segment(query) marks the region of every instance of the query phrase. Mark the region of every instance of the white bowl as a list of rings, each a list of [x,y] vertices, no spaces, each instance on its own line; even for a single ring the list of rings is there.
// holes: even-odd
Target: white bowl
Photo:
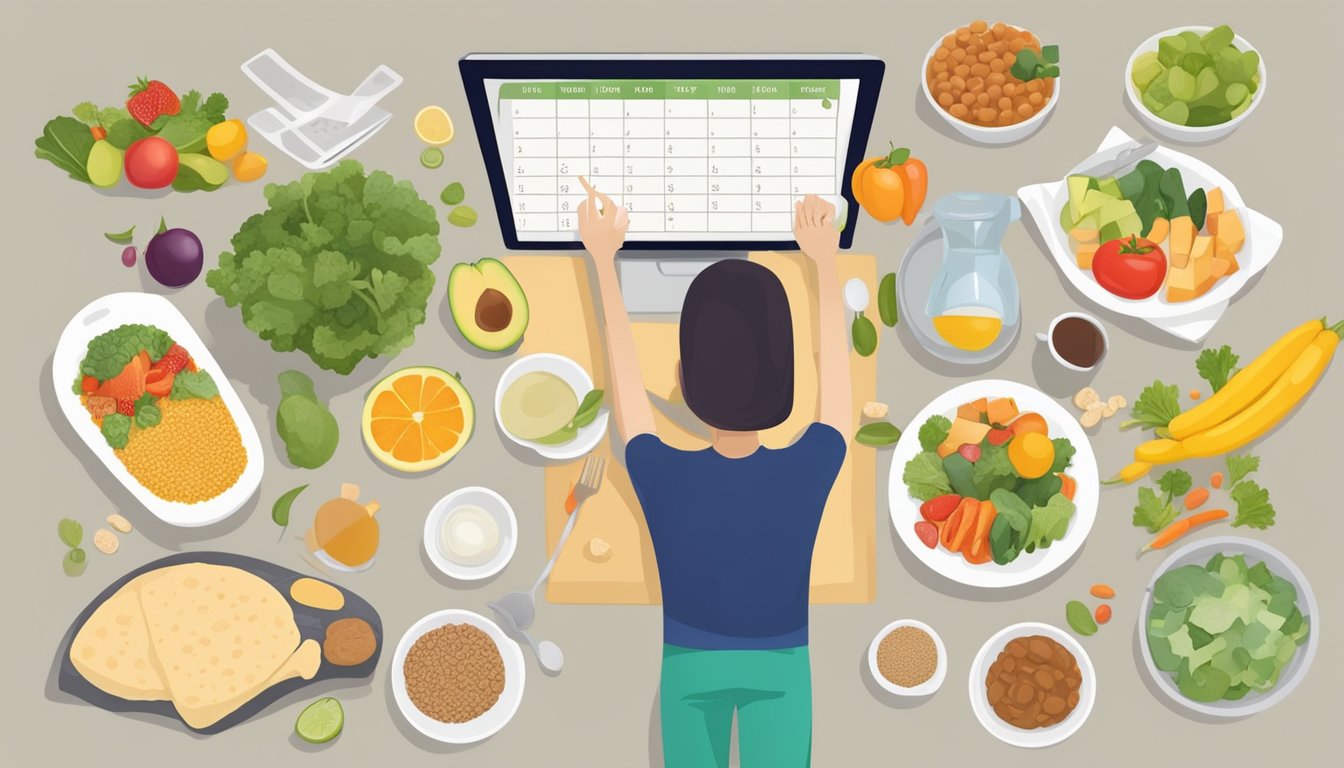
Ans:
[[[1145,668],[1161,690],[1178,705],[1195,712],[1214,717],[1243,717],[1263,712],[1288,696],[1304,679],[1316,653],[1319,642],[1319,609],[1316,599],[1304,574],[1293,562],[1276,549],[1254,540],[1231,536],[1220,536],[1193,542],[1173,552],[1155,572],[1145,591],[1137,625]],[[1311,623],[1307,643],[1299,648],[1287,666],[1281,671],[1278,683],[1268,692],[1250,691],[1241,700],[1204,703],[1187,699],[1174,684],[1170,674],[1157,669],[1152,660],[1146,631],[1153,590],[1159,577],[1172,569],[1191,564],[1204,565],[1216,553],[1245,555],[1249,566],[1263,561],[1274,574],[1280,576],[1292,584],[1298,593],[1298,608]]]
[[[890,623],[877,634],[870,645],[868,653],[869,670],[873,678],[884,690],[897,695],[915,697],[931,695],[939,689],[946,675],[947,669],[947,655],[945,646],[939,634],[924,622],[911,619],[901,619]],[[895,684],[884,676],[879,669],[877,658],[878,648],[882,640],[895,630],[902,627],[914,627],[927,633],[934,641],[937,652],[937,661],[935,671],[930,679],[916,686],[906,687]]]
[[[474,743],[490,737],[504,727],[516,712],[522,700],[525,678],[524,658],[520,647],[493,622],[474,612],[457,609],[446,609],[427,615],[410,627],[402,637],[392,658],[391,679],[394,698],[402,714],[414,728],[429,738],[445,743],[460,744]],[[451,623],[467,623],[479,628],[488,634],[495,643],[502,657],[505,671],[505,685],[500,697],[490,709],[475,719],[464,723],[447,723],[436,720],[422,713],[411,700],[406,688],[404,665],[411,646],[425,633]]]
[[[969,681],[969,694],[972,710],[983,727],[992,735],[1010,745],[1027,748],[1047,747],[1063,741],[1080,729],[1088,718],[1095,702],[1097,686],[1095,671],[1089,656],[1078,641],[1070,634],[1054,626],[1037,622],[1023,622],[1006,627],[989,638],[979,650],[970,668]],[[991,665],[1012,639],[1031,635],[1045,635],[1058,642],[1073,654],[1082,674],[1078,704],[1063,721],[1050,726],[1034,729],[1021,729],[1002,721],[989,705],[984,681]]]
[[[1127,60],[1123,74],[1125,91],[1128,100],[1144,124],[1155,133],[1170,139],[1195,144],[1215,141],[1230,134],[1255,111],[1263,99],[1267,85],[1267,70],[1262,54],[1258,71],[1260,82],[1249,106],[1245,111],[1224,123],[1211,126],[1182,126],[1157,117],[1143,104],[1141,95],[1133,82],[1131,75],[1134,63],[1139,56],[1148,51],[1157,51],[1159,38],[1190,30],[1202,35],[1212,30],[1211,26],[1183,26],[1166,30],[1153,35],[1140,44]],[[1234,45],[1243,52],[1259,50],[1239,35],[1234,35]]]
[[[1008,126],[994,127],[984,127],[965,121],[953,116],[937,103],[929,87],[927,75],[928,65],[948,32],[937,38],[923,59],[920,74],[920,80],[923,93],[934,111],[960,133],[981,144],[992,145],[1008,144],[1025,139],[1040,129],[1053,111],[1061,95],[1062,76],[1054,78],[1054,92],[1045,107],[1026,121]],[[955,33],[958,29],[953,29],[949,33]]]
[[[199,527],[219,522],[234,513],[254,494],[262,478],[264,461],[261,443],[253,423],[226,375],[187,320],[167,298],[156,294],[127,292],[107,295],[95,300],[76,313],[60,336],[52,360],[52,378],[57,402],[76,433],[116,479],[152,514],[170,525],[181,527]],[[200,369],[210,373],[239,433],[248,461],[241,475],[230,488],[214,498],[192,504],[164,500],[142,485],[127,469],[108,444],[71,387],[91,340],[102,333],[132,322],[158,327],[189,352]]]
[[[523,375],[534,372],[546,372],[558,376],[570,386],[579,401],[593,388],[593,382],[589,374],[575,361],[560,355],[548,353],[538,353],[521,358],[512,364],[502,375],[496,390],[494,408],[496,420],[502,432],[514,443],[531,449],[545,458],[559,461],[576,459],[587,454],[597,447],[606,432],[609,415],[608,409],[604,404],[592,423],[578,430],[576,437],[568,443],[556,445],[548,445],[518,437],[512,434],[504,424],[500,416],[500,409],[504,392]]]
[[[969,586],[995,588],[1017,586],[1043,577],[1067,563],[1082,545],[1093,526],[1099,502],[1100,480],[1095,457],[1087,435],[1076,418],[1051,397],[1029,386],[1005,380],[982,380],[961,385],[941,395],[919,412],[904,431],[893,452],[889,480],[889,505],[892,522],[900,538],[915,557],[941,576]],[[1067,437],[1077,450],[1067,471],[1077,482],[1074,500],[1076,510],[1065,536],[1044,549],[1022,554],[1006,565],[968,563],[961,555],[939,547],[930,549],[914,533],[914,524],[923,519],[919,512],[920,502],[911,497],[902,478],[905,464],[921,451],[918,439],[919,428],[932,415],[952,416],[958,406],[980,397],[1013,397],[1021,411],[1034,411],[1045,417],[1051,437]]]
[[[484,579],[496,574],[509,563],[515,551],[517,542],[517,521],[511,506],[501,495],[487,488],[473,486],[459,489],[441,498],[431,509],[426,518],[423,537],[425,550],[432,562],[444,573],[452,578],[467,581]],[[497,523],[500,533],[499,549],[489,561],[480,565],[462,565],[452,560],[440,547],[442,525],[449,513],[463,504],[473,504],[487,511]]]

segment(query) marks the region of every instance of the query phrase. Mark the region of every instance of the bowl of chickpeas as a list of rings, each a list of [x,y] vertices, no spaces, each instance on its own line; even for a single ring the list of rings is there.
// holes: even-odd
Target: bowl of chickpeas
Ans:
[[[1040,55],[1043,49],[1039,38],[1028,30],[1000,22],[977,20],[951,31],[934,43],[924,61],[923,92],[935,110],[956,130],[976,142],[987,144],[1004,144],[1021,140],[1031,135],[1043,125],[1060,97],[1059,77],[1039,77],[1023,81],[1011,71],[1020,51],[1030,48]]]

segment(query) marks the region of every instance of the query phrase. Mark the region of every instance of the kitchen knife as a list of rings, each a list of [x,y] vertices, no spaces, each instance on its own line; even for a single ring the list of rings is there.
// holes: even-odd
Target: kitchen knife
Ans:
[[[1071,171],[1069,175],[1084,175],[1098,177],[1114,175],[1153,153],[1160,146],[1149,138],[1137,143],[1123,146],[1117,149],[1100,154]]]

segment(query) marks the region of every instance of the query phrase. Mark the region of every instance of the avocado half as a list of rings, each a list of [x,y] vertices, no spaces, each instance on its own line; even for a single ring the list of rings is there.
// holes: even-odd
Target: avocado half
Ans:
[[[478,348],[488,351],[502,351],[514,345],[522,338],[529,321],[529,309],[527,299],[516,279],[504,264],[497,259],[486,258],[472,263],[460,263],[454,266],[449,275],[447,289],[449,305],[454,322],[465,339]]]

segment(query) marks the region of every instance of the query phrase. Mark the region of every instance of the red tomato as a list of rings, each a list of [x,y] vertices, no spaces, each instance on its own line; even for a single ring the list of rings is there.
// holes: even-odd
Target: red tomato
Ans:
[[[157,136],[151,136],[132,143],[126,150],[124,160],[124,169],[127,180],[134,186],[147,189],[157,189],[165,187],[172,183],[178,173],[179,161],[178,152],[170,142]]]
[[[939,538],[939,532],[937,526],[929,522],[923,521],[915,522],[915,532],[918,538],[927,546],[931,549],[936,548]]]
[[[1092,261],[1092,272],[1098,283],[1109,292],[1126,299],[1142,299],[1152,296],[1160,290],[1166,277],[1167,261],[1164,253],[1157,244],[1147,239],[1132,236],[1127,239],[1117,239],[1109,241],[1098,248]]]

